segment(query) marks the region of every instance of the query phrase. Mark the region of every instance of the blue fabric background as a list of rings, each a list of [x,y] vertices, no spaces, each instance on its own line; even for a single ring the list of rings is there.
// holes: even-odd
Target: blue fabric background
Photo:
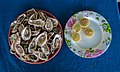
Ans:
[[[120,72],[120,38],[120,32],[119,27],[120,29],[119,16],[118,12],[117,1],[116,0],[0,0],[0,72]],[[84,10],[92,10],[97,12],[104,16],[108,21],[111,26],[113,35],[112,42],[109,48],[104,54],[97,58],[91,59],[87,59],[81,58],[72,53],[66,45],[65,42],[64,42],[62,47],[60,51],[53,59],[48,62],[43,64],[33,65],[28,64],[23,62],[18,59],[13,55],[10,54],[9,49],[8,42],[7,37],[8,39],[8,33],[10,25],[10,24],[15,18],[17,16],[30,8],[34,8],[48,11],[49,12],[56,16],[59,21],[62,25],[63,29],[64,29],[66,23],[70,16],[79,11]]]

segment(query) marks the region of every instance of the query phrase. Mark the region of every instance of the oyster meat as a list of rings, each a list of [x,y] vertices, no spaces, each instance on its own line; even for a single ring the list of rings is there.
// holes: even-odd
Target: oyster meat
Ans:
[[[47,32],[44,32],[40,34],[36,39],[36,45],[40,46],[41,47],[45,45],[47,41]]]
[[[36,10],[32,8],[33,9],[28,10],[26,13],[27,17],[29,18],[32,14],[36,13]]]
[[[47,18],[46,22],[45,27],[46,30],[51,31],[53,28],[53,23],[50,18]]]
[[[22,32],[23,28],[24,30],[24,25],[22,24],[21,23],[18,27],[18,31],[21,32]]]
[[[46,44],[42,47],[41,48],[42,52],[46,55],[49,55],[50,53],[50,52],[49,48],[47,44]]]
[[[56,27],[58,25],[58,21],[56,19],[52,18],[50,18],[52,22],[54,27]]]
[[[25,55],[23,47],[19,44],[15,44],[15,50],[17,54],[21,56]]]
[[[17,19],[17,23],[20,24],[25,20],[26,16],[27,15],[24,14],[20,15]]]
[[[28,47],[28,51],[29,53],[33,53],[36,49],[37,45],[35,43],[35,39],[37,38],[33,38]]]
[[[25,40],[29,40],[31,37],[31,31],[30,26],[27,26],[22,30],[21,35],[22,39]]]
[[[61,44],[62,40],[61,35],[57,34],[56,34],[53,40],[51,51],[53,53],[55,52],[53,51],[61,46]]]
[[[45,21],[44,21],[41,19],[37,19],[38,16],[36,12],[35,14],[31,15],[28,21],[29,24],[32,25],[39,27],[43,27],[45,25]]]
[[[20,36],[19,38],[19,33],[15,33],[17,34],[12,34],[9,38],[11,43],[14,43],[15,42],[20,44],[21,40]]]

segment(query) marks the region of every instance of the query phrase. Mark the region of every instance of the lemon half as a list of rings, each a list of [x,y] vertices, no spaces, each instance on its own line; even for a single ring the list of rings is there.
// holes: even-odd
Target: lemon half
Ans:
[[[76,32],[80,32],[81,31],[81,27],[80,24],[75,24],[72,26],[72,30]]]
[[[81,38],[80,39],[80,34],[78,33],[73,33],[72,36],[73,41],[74,41],[78,42]]]
[[[84,28],[83,30],[86,36],[88,37],[92,37],[94,34],[94,30],[91,28]]]
[[[81,27],[85,28],[89,26],[90,22],[87,18],[82,18],[81,17],[80,22]]]

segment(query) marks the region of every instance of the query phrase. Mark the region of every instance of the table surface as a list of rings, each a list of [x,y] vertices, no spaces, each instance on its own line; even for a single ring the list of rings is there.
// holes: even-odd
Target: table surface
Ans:
[[[119,19],[120,21],[119,15],[117,3],[117,0],[62,0],[64,1],[58,0],[0,0],[0,43],[0,72],[120,72],[120,48],[119,46],[120,42],[119,38],[120,36],[120,32],[119,28],[120,26]],[[102,55],[96,58],[91,59],[87,59],[76,56],[75,54],[71,52],[64,41],[61,49],[59,53],[51,60],[50,61],[43,64],[33,65],[25,63],[16,58],[15,56],[10,54],[9,49],[10,49],[8,43],[8,33],[10,25],[10,24],[15,18],[16,16],[31,8],[45,10],[51,13],[56,16],[56,17],[59,21],[64,29],[66,23],[70,16],[77,12],[84,10],[91,10],[99,13],[105,17],[109,23],[112,29],[112,42],[108,50]]]

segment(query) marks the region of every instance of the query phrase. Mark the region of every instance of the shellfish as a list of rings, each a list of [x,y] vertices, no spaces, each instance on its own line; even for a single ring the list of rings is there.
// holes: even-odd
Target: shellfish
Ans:
[[[24,14],[20,15],[17,19],[17,23],[20,24],[25,20],[26,16],[27,15]]]
[[[29,40],[31,37],[31,31],[30,26],[27,26],[22,30],[21,35],[22,39],[25,40]]]
[[[21,56],[25,55],[23,47],[19,44],[15,44],[15,50],[18,55]]]
[[[45,25],[45,21],[44,21],[41,19],[37,19],[37,13],[36,13],[32,15],[31,15],[28,21],[29,24],[32,25],[39,27],[43,27]]]
[[[50,53],[49,47],[48,47],[46,43],[43,47],[41,47],[42,52],[46,55],[49,55]]]
[[[61,35],[57,34],[56,34],[53,40],[51,51],[53,53],[55,52],[53,51],[61,46],[61,44],[62,40]]]
[[[40,46],[41,47],[45,45],[47,41],[47,32],[44,32],[40,34],[39,35],[36,39],[36,45]]]
[[[37,45],[36,47],[35,40],[37,38],[33,38],[28,47],[28,51],[29,53],[33,53],[34,50],[35,52]]]
[[[50,18],[47,18],[46,22],[45,27],[46,30],[51,31],[53,28],[53,24]]]
[[[56,19],[52,18],[50,18],[52,22],[54,27],[56,27],[58,25],[58,21]]]
[[[27,17],[29,18],[32,14],[36,13],[36,10],[32,8],[33,9],[28,10],[26,13]]]

